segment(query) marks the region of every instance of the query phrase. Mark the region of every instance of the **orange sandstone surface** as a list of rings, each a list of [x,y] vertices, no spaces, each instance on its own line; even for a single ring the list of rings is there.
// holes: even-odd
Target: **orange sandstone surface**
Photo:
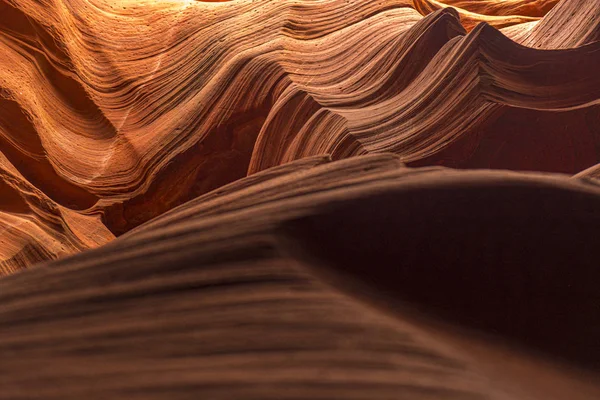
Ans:
[[[600,2],[593,0],[242,0],[220,1],[168,0],[0,0],[0,399],[600,399],[600,289]]]

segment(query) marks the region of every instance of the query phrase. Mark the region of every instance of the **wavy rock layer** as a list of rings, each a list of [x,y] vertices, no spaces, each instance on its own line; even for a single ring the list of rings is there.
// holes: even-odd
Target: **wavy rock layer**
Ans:
[[[600,2],[588,0],[385,0],[237,0],[218,2],[155,0],[0,0],[0,276],[0,313],[0,399],[402,399],[583,400],[600,398],[600,321],[598,317],[600,266]]]
[[[248,175],[298,159],[328,153],[334,160],[371,153],[393,152],[411,166],[439,165],[460,168],[498,168],[577,173],[599,162],[600,7],[594,0],[500,1],[417,0],[359,1],[230,1],[226,2],[75,0],[0,0],[0,191],[0,218],[5,226],[0,235],[0,272],[8,273],[38,262],[101,245],[174,207]]]
[[[44,398],[181,399],[201,397],[247,399],[349,398],[464,399],[593,399],[600,393],[596,378],[572,367],[560,366],[544,359],[557,357],[583,367],[598,366],[598,263],[600,248],[595,245],[599,223],[600,187],[561,175],[525,174],[496,171],[459,171],[440,168],[407,169],[395,155],[376,155],[331,162],[327,156],[314,157],[264,171],[182,205],[105,246],[0,279],[0,399]],[[422,313],[456,322],[537,349],[533,355],[468,330],[457,332],[423,317]]]

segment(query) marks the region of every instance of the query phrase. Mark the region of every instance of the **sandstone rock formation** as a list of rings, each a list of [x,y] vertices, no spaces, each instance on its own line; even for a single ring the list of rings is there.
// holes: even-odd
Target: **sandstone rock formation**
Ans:
[[[375,155],[330,162],[327,157],[314,157],[264,171],[182,205],[105,246],[0,280],[0,366],[1,398],[124,398],[165,399],[197,397],[249,399],[345,398],[494,399],[594,399],[600,392],[592,373],[555,364],[539,354],[566,360],[586,368],[597,368],[599,249],[596,235],[600,221],[600,186],[558,175],[524,174],[495,171],[457,171],[438,167],[417,169],[403,167],[397,156]],[[491,337],[460,331],[420,317],[422,311],[480,332],[504,336],[508,349]],[[517,344],[535,349],[536,353],[522,353]]]
[[[412,166],[441,165],[458,168],[499,168],[576,173],[597,163],[600,78],[597,73],[600,10],[596,2],[582,0],[550,1],[372,1],[232,1],[228,2],[75,0],[30,1],[4,0],[0,4],[0,81],[1,95],[0,120],[3,191],[2,219],[11,228],[3,232],[2,268],[6,272],[104,243],[184,202],[252,173],[308,156],[330,153],[333,160],[370,153],[392,152]],[[491,26],[505,27],[501,33]]]
[[[0,277],[0,399],[270,398],[427,399],[600,399],[598,335],[599,327],[600,205],[600,3],[593,0],[241,0],[219,1],[169,0],[0,0]]]

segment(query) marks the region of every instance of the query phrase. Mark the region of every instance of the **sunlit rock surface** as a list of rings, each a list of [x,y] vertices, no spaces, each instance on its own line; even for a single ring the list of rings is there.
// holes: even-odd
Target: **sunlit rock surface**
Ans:
[[[307,399],[600,399],[598,379],[600,221],[600,3],[594,0],[280,0],[182,1],[160,0],[0,0],[0,276],[0,334],[0,399]]]

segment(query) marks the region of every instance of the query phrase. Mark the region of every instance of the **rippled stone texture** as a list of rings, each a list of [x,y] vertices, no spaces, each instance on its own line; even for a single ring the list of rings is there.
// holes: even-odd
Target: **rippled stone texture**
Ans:
[[[0,276],[0,318],[0,399],[284,398],[413,399],[600,399],[597,377],[600,293],[597,289],[600,219],[600,3],[593,0],[279,0],[183,1],[173,0],[0,0]]]
[[[0,208],[5,226],[1,256],[4,273],[17,270],[39,261],[101,245],[176,206],[244,176],[311,155],[330,154],[333,159],[390,151],[412,166],[441,165],[459,168],[500,168],[575,173],[598,163],[598,123],[599,7],[594,1],[566,0],[554,7],[555,1],[391,1],[231,1],[227,2],[68,0],[45,1],[3,0],[0,4],[0,44],[3,56],[0,62],[0,124],[2,188],[6,194]]]

